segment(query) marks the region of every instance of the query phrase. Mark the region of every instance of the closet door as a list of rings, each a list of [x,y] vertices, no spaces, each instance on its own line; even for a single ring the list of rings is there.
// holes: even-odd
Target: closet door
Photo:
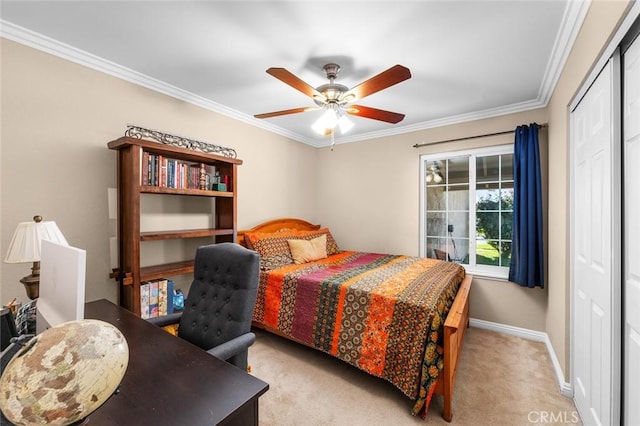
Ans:
[[[624,273],[625,313],[623,321],[624,339],[624,425],[640,425],[640,284],[640,41],[636,40],[624,54],[624,92],[623,96],[624,114],[624,228]]]
[[[620,94],[615,88],[615,70],[617,62],[611,59],[571,114],[571,138],[572,154],[571,175],[572,183],[571,242],[572,252],[573,346],[572,355],[574,398],[579,412],[585,425],[603,425],[618,424],[619,379],[617,369],[619,365],[619,333],[614,333],[614,323],[615,307],[616,282],[620,290],[619,270],[615,267],[619,251],[616,247],[616,215],[620,213],[616,206],[619,198],[615,194],[614,187],[619,166],[615,167],[615,143],[620,141],[615,136],[615,105],[613,97]]]

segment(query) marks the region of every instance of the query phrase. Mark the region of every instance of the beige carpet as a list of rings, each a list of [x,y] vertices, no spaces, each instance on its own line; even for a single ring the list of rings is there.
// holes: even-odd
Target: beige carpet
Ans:
[[[426,420],[410,415],[412,402],[392,385],[381,379],[370,376],[336,358],[256,329],[257,341],[250,349],[249,360],[253,375],[269,383],[270,389],[259,400],[260,424],[265,426],[310,425],[471,425],[476,426],[491,425],[576,424],[577,415],[572,399],[561,396],[545,344],[471,327],[466,336],[454,395],[452,423],[446,423],[441,417],[442,397],[434,396]]]

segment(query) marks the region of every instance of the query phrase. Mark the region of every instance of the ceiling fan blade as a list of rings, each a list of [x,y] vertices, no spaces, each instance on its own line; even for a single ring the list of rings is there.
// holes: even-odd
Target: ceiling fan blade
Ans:
[[[390,123],[395,124],[403,120],[405,116],[404,114],[397,113],[364,106],[356,105],[352,105],[345,109],[348,114],[371,119],[382,121]]]
[[[298,113],[314,110],[319,109],[316,107],[302,107],[296,108],[291,109],[272,112],[254,115],[254,117],[259,119],[279,116]]]
[[[318,97],[323,98],[325,97],[313,87],[308,84],[287,70],[283,68],[277,68],[273,67],[266,70],[267,73],[287,84],[306,95],[312,98]]]
[[[360,99],[379,91],[385,89],[412,77],[409,69],[401,65],[396,65],[390,68],[352,88],[343,95],[342,99],[348,99],[349,102]]]

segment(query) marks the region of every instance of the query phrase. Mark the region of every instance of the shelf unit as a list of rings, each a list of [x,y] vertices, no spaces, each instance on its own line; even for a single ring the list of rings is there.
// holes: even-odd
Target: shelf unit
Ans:
[[[237,235],[237,167],[242,164],[241,160],[131,137],[123,137],[107,143],[109,149],[118,151],[118,228],[119,266],[110,276],[119,282],[119,305],[140,316],[140,286],[141,282],[184,274],[193,273],[193,259],[177,262],[141,267],[140,256],[142,248],[141,242],[211,237],[213,243],[224,242],[236,242]],[[215,205],[213,209],[214,227],[201,229],[172,229],[150,232],[141,232],[140,220],[141,216],[141,194],[173,195],[203,197],[215,197]],[[221,175],[229,177],[226,191],[186,188],[182,189],[156,186],[142,185],[143,161],[144,152],[194,164],[213,165]]]

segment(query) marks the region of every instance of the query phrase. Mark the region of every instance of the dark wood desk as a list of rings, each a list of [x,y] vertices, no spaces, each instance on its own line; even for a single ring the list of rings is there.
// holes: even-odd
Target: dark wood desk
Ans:
[[[120,393],[114,395],[89,417],[88,425],[244,425],[258,425],[258,398],[268,390],[269,385],[234,366],[216,358],[188,342],[173,336],[105,299],[85,304],[85,319],[99,319],[114,325],[122,332],[128,343],[130,354],[128,367],[120,387]]]

